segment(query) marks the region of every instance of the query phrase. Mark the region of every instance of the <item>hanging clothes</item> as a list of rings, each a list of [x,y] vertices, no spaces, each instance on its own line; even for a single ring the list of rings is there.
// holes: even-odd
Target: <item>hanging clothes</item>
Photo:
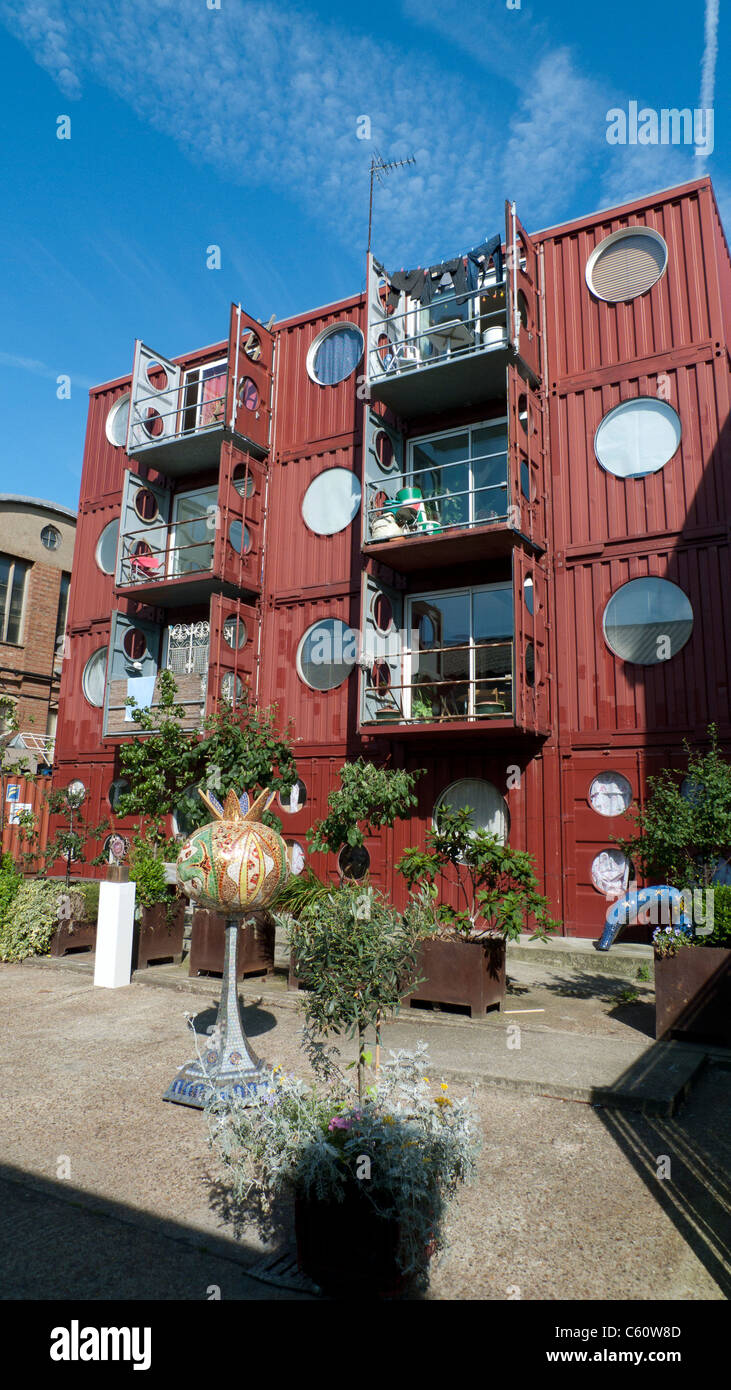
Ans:
[[[405,293],[412,297],[420,298],[421,290],[426,272],[419,267],[408,271],[404,270],[394,272],[390,277],[390,288],[387,302],[390,307],[395,310],[401,294]]]
[[[478,278],[481,270],[486,268],[492,256],[496,273],[496,283],[501,283],[503,279],[503,258],[500,233],[471,249],[467,254],[468,278],[470,290],[474,292],[478,286]],[[480,265],[480,261],[484,256],[484,267]]]

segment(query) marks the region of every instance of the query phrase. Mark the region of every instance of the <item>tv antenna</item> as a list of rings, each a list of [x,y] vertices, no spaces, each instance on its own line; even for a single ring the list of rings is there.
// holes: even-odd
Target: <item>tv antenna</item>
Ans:
[[[370,169],[370,188],[368,242],[368,253],[371,249],[372,223],[374,179],[380,184],[386,181],[384,176],[389,174],[392,170],[416,164],[416,158],[412,155],[402,159],[394,160],[385,160],[378,150],[374,146],[374,155],[371,160]]]

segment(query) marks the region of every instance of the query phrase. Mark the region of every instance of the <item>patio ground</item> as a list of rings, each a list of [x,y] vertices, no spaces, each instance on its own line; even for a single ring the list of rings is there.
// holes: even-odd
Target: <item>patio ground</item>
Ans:
[[[731,1290],[729,1257],[729,1077],[727,1055],[654,1044],[651,1034],[652,987],[598,971],[594,960],[576,967],[513,960],[506,1011],[481,1021],[415,1010],[386,1029],[385,1046],[429,1042],[434,1080],[446,1077],[457,1092],[472,1084],[485,1135],[477,1182],[464,1192],[450,1219],[450,1248],[432,1275],[429,1299],[724,1299]],[[93,988],[90,957],[0,967],[0,1007],[4,1021],[3,1084],[0,1096],[0,1176],[6,1221],[2,1284],[3,1298],[136,1298],[205,1299],[213,1285],[228,1299],[300,1298],[307,1295],[264,1284],[246,1274],[264,1249],[252,1228],[233,1238],[219,1163],[207,1145],[205,1119],[200,1113],[159,1099],[173,1073],[192,1051],[184,1014],[192,1013],[200,1032],[213,1022],[218,981],[188,980],[183,968],[155,967],[118,992]],[[300,1002],[280,981],[250,981],[243,988],[246,1024],[253,1045],[268,1061],[307,1074],[299,1044]],[[508,1026],[520,1024],[520,1048],[508,1045]],[[656,1176],[662,1155],[670,1158],[670,1178]]]

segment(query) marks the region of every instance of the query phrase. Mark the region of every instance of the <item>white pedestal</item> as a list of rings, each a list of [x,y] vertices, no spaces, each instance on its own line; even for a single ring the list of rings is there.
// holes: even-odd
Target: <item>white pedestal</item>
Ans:
[[[105,881],[100,884],[99,910],[96,939],[94,985],[113,989],[123,987],[130,984],[133,942],[134,912],[136,886],[134,882],[113,882]]]

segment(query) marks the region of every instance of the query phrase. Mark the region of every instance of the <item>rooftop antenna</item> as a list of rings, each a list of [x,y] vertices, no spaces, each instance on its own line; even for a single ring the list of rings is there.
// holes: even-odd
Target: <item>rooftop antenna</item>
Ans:
[[[392,170],[416,164],[415,156],[411,155],[403,159],[395,160],[385,160],[378,150],[374,146],[374,155],[371,160],[370,169],[370,188],[368,242],[368,253],[371,249],[373,201],[374,178],[380,183],[384,182],[384,175],[389,174]]]

